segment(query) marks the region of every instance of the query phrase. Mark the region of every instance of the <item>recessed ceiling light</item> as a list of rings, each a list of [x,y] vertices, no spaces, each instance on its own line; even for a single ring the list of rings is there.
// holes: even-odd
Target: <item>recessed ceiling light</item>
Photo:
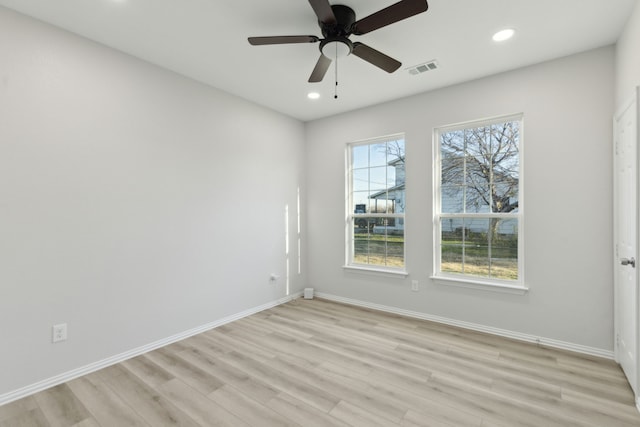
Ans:
[[[318,99],[320,98],[320,94],[316,92],[309,92],[307,96],[308,98],[313,100]]]
[[[505,29],[495,33],[492,38],[495,42],[500,42],[505,41],[511,38],[515,34],[515,30],[513,29]]]

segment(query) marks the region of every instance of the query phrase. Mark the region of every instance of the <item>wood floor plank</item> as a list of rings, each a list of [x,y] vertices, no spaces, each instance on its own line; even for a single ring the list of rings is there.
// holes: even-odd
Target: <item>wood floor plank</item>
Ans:
[[[409,410],[405,416],[402,425],[404,427],[458,427],[462,426],[471,427],[480,427],[482,423],[482,419],[468,414],[462,411],[458,411],[453,408],[448,408],[444,412],[440,405],[434,405],[428,408],[421,408],[421,410]]]
[[[44,391],[34,396],[45,417],[52,427],[65,427],[79,423],[92,417],[84,406],[65,383],[57,386]]]
[[[84,420],[81,422],[73,425],[72,427],[102,427],[94,420],[96,419],[90,418],[85,420]]]
[[[208,397],[251,426],[272,427],[300,427],[300,424],[294,422],[282,416],[272,409],[250,398],[243,393],[230,386],[225,386],[208,395]]]
[[[191,364],[178,357],[169,349],[162,348],[149,353],[146,356],[155,363],[159,365],[164,369],[179,378],[205,395],[210,393],[223,386],[224,382],[219,379],[214,375]]]
[[[149,425],[120,397],[93,374],[88,375],[67,383],[69,387],[101,426],[123,426],[148,427]]]
[[[554,413],[548,410],[542,410],[526,401],[515,399],[511,397],[497,393],[492,393],[460,380],[452,376],[436,374],[430,379],[428,385],[433,388],[450,396],[455,396],[460,403],[462,408],[471,412],[481,414],[482,418],[502,422],[511,422],[521,426],[537,427],[541,426],[550,427],[568,427],[581,425],[578,421],[571,419],[560,412]]]
[[[197,423],[174,405],[170,400],[162,396],[150,386],[136,376],[122,365],[117,365],[101,370],[99,374],[105,383],[116,393],[128,402],[141,417],[148,423],[153,426],[173,426],[198,427]]]
[[[562,411],[583,422],[586,424],[590,423],[595,426],[610,424],[614,424],[612,420],[616,419],[615,426],[640,426],[640,422],[638,419],[638,411],[630,405],[624,405],[614,402],[606,401],[604,402],[600,399],[594,399],[593,396],[577,393],[567,390],[563,390],[562,397]]]
[[[158,390],[184,412],[203,426],[221,426],[238,427],[247,426],[249,425],[230,412],[205,396],[200,392],[178,379],[174,379],[158,387]]]
[[[397,426],[398,424],[382,417],[380,417],[369,411],[343,400],[338,403],[330,413],[330,415],[350,426],[359,425],[371,427],[382,427]]]
[[[35,396],[30,396],[25,398],[0,406],[0,421],[6,420],[10,418],[14,418],[26,412],[36,409],[38,409],[38,405]]]
[[[0,427],[49,427],[50,425],[46,419],[43,413],[39,408],[34,408],[36,409],[31,409],[0,421]]]
[[[253,376],[267,383],[271,384],[275,387],[320,410],[327,413],[337,404],[339,400],[327,391],[302,381],[299,381],[290,375],[281,372],[271,366],[266,365],[237,352],[233,352],[229,354],[222,356],[224,360]]]
[[[274,360],[273,366],[281,372],[289,371],[291,375],[310,385],[316,386],[328,392],[342,401],[347,401],[351,404],[392,422],[397,423],[401,421],[408,407],[404,404],[395,404],[389,400],[385,393],[374,390],[364,378],[359,376],[351,377],[344,375],[335,375],[331,372],[318,368],[311,370],[304,369],[298,365],[283,362],[279,357]]]
[[[283,416],[304,427],[347,427],[347,424],[328,414],[302,401],[301,401],[286,393],[281,393],[269,402],[269,407]]]
[[[130,426],[262,426],[449,427],[640,427],[640,415],[635,407],[634,397],[619,366],[612,361],[393,314],[316,299],[296,300],[189,338],[21,400],[0,407],[0,427],[33,426],[111,427]]]
[[[143,355],[122,362],[122,366],[139,377],[145,382],[153,387],[156,387],[169,381],[175,378],[175,376],[171,374],[160,366],[152,361],[147,357]]]
[[[258,358],[265,361],[271,358],[275,357],[275,355],[264,348],[256,344],[235,339],[228,329],[223,332],[223,331],[215,329],[202,334],[207,338],[216,343],[225,347],[226,349],[225,354],[227,354],[231,351],[236,351],[248,354],[252,354],[254,358]]]
[[[249,397],[264,404],[274,398],[280,391],[266,382],[254,377],[226,362],[217,358],[215,354],[208,354],[207,351],[200,348],[193,348],[179,353],[178,356],[182,358],[187,362],[191,363],[203,369],[215,372],[216,376],[225,382],[225,384],[230,385],[239,390]]]

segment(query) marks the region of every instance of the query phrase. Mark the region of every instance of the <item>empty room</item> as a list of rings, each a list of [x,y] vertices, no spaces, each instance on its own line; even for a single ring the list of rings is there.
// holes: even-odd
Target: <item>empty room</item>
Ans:
[[[0,0],[0,426],[483,426],[640,426],[640,347],[638,122],[640,97],[640,3],[636,0],[343,0],[179,0]]]

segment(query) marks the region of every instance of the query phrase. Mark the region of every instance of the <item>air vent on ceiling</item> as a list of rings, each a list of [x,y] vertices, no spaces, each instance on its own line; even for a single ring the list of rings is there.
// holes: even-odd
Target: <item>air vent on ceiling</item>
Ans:
[[[432,71],[438,69],[438,65],[436,60],[432,60],[425,63],[410,67],[406,70],[412,75],[417,75],[428,71]]]

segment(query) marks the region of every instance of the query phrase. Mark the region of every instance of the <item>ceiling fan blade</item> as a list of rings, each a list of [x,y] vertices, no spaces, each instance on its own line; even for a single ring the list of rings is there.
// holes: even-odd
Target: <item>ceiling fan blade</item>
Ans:
[[[248,40],[251,45],[264,45],[281,44],[304,43],[314,43],[320,40],[317,36],[268,36],[266,37],[249,37]]]
[[[313,83],[321,82],[323,79],[328,69],[332,62],[332,60],[321,54],[308,81],[308,82]]]
[[[427,11],[428,5],[427,0],[403,0],[364,18],[357,21],[353,24],[352,33],[358,35],[365,34],[391,24],[402,20],[423,12]]]
[[[354,42],[353,47],[352,54],[390,73],[394,72],[401,66],[400,62],[360,42]]]
[[[314,11],[317,16],[319,21],[325,24],[333,25],[337,23],[336,18],[330,4],[328,0],[309,0],[309,2]]]

